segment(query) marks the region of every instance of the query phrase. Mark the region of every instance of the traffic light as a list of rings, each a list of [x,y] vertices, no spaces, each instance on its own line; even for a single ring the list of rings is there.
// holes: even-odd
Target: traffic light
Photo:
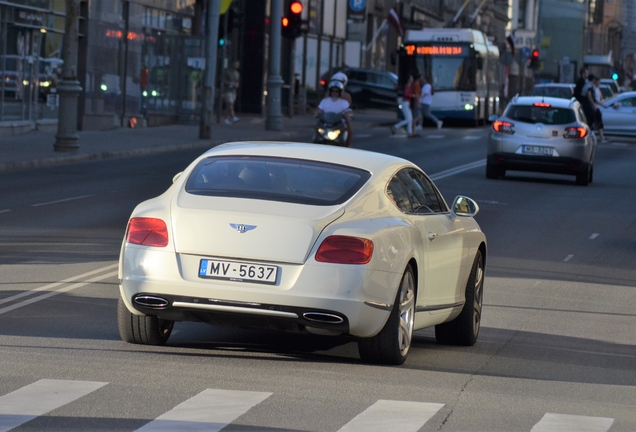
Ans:
[[[533,69],[539,69],[540,65],[540,54],[539,50],[535,49],[534,49],[531,54],[530,61],[530,67]]]
[[[303,4],[299,1],[292,1],[289,6],[285,15],[282,20],[282,36],[289,39],[295,39],[301,35],[302,29],[302,22],[301,15],[303,8]]]

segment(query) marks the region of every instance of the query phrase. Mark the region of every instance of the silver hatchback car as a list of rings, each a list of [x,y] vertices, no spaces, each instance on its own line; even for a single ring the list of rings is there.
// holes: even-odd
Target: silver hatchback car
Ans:
[[[585,117],[579,103],[573,98],[569,100],[551,97],[531,96],[515,96],[510,102],[501,118],[493,114],[489,119],[492,123],[488,144],[486,178],[494,179],[504,176],[507,170],[531,171],[571,175],[575,175],[577,184],[585,186],[592,182],[594,158],[598,141],[585,121]]]

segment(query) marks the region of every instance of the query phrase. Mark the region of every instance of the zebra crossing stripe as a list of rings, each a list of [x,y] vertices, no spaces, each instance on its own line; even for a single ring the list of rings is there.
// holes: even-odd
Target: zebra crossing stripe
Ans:
[[[219,431],[251,408],[269,397],[273,393],[212,389],[207,389],[143,426],[138,431],[148,432],[161,431],[199,431],[214,432]]]
[[[394,431],[404,432],[417,431],[442,408],[445,404],[412,402],[408,401],[379,400],[361,413],[339,430],[339,432],[389,432]]]
[[[0,397],[0,432],[8,431],[39,416],[47,413],[69,403],[98,389],[107,384],[103,382],[75,381],[71,380],[57,380],[43,379],[8,394]]]
[[[531,430],[531,432],[606,432],[612,425],[615,419],[611,418],[594,417],[562,414],[546,413],[543,417]]]

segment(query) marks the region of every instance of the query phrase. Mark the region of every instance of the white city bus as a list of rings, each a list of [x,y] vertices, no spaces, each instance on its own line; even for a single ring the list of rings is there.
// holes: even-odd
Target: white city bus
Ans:
[[[439,119],[458,119],[469,120],[479,123],[485,122],[489,115],[499,112],[499,75],[498,70],[499,50],[495,45],[491,44],[482,32],[474,29],[441,28],[437,29],[411,30],[406,32],[403,45],[399,51],[399,76],[401,89],[410,74],[422,74],[430,80],[434,89],[431,110]]]

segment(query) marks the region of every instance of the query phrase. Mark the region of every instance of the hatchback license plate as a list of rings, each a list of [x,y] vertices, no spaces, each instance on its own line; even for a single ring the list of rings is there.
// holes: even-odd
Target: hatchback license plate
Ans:
[[[531,154],[551,156],[553,155],[553,147],[537,146],[529,145],[525,145],[521,147],[524,154]]]
[[[200,262],[199,277],[227,280],[242,282],[251,282],[269,284],[275,284],[277,279],[278,270],[278,266],[270,266],[253,263],[202,259]]]

